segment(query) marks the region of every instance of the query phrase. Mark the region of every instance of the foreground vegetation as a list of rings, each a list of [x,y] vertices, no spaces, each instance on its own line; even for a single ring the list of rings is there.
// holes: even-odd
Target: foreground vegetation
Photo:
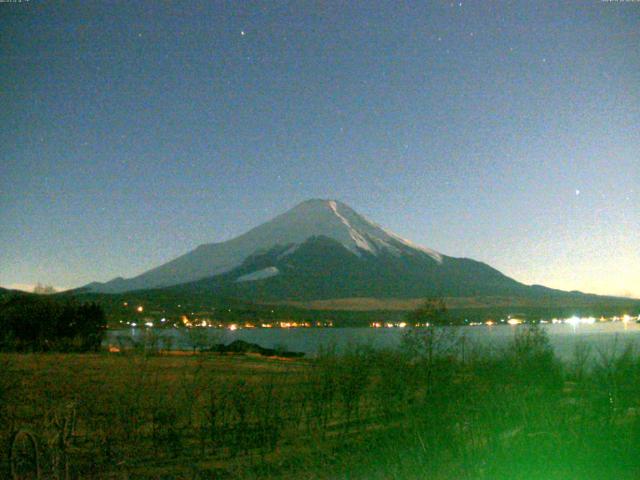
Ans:
[[[453,335],[449,329],[431,328],[409,332],[400,349],[383,351],[355,345],[338,354],[332,348],[309,360],[199,354],[0,354],[0,372],[1,478],[72,478],[274,478],[585,479],[637,479],[640,472],[640,359],[632,345],[621,345],[609,351],[591,351],[586,344],[576,349],[573,362],[560,364],[541,329],[521,328],[508,347],[491,352]]]

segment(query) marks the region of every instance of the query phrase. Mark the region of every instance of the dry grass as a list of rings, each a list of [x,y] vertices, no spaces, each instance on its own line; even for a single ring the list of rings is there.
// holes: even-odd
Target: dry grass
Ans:
[[[640,361],[632,347],[606,352],[577,351],[574,363],[562,366],[555,358],[543,333],[524,330],[505,351],[489,353],[467,344],[462,357],[455,339],[424,330],[414,334],[400,351],[376,351],[357,345],[338,355],[329,349],[313,360],[270,359],[252,356],[107,354],[0,354],[0,410],[2,445],[8,445],[18,430],[33,432],[40,448],[37,462],[26,439],[16,443],[13,463],[19,478],[32,478],[37,464],[45,478],[164,478],[329,478],[598,479],[632,479],[640,475]],[[9,451],[1,453],[0,478],[11,478]]]

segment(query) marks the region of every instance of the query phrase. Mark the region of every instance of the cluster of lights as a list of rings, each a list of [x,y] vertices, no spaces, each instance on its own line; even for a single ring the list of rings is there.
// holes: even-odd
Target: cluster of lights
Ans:
[[[488,320],[484,322],[470,322],[469,325],[472,326],[480,326],[484,325],[488,326],[492,326],[496,324],[497,323],[492,320]],[[512,319],[510,320],[518,321],[520,321],[516,319]],[[516,323],[511,323],[514,324],[518,324]]]
[[[542,324],[567,324],[573,326],[594,324],[598,322],[620,322],[627,324],[633,321],[640,321],[640,314],[636,317],[626,314],[622,316],[602,317],[598,319],[592,316],[586,317],[573,316],[565,319],[554,318],[550,320],[538,320]],[[194,327],[227,328],[232,331],[243,328],[251,329],[258,327],[249,321],[242,324],[235,324],[224,325],[220,323],[215,323],[207,319],[197,319],[191,320],[185,315],[181,315],[180,320],[182,325],[189,328]],[[333,321],[317,321],[313,323],[306,321],[300,322],[290,321],[261,323],[257,325],[262,328],[308,328],[313,326],[318,327],[333,327]],[[507,320],[503,318],[498,321],[488,320],[480,322],[464,320],[469,326],[493,326],[499,323],[515,326],[526,322],[522,319],[508,316]],[[376,328],[404,328],[409,325],[404,322],[372,322],[369,327]],[[143,325],[148,328],[154,328],[154,322],[149,319]],[[139,305],[134,308],[137,313],[144,313],[144,305]],[[138,322],[124,321],[119,322],[124,323],[132,327],[137,327]],[[417,323],[411,326],[420,327],[429,327],[430,323]],[[164,317],[160,319],[160,324],[165,324],[168,320]],[[123,307],[129,307],[129,302],[122,302]],[[179,327],[174,322],[174,327]]]
[[[208,320],[198,320],[200,319],[190,320],[186,315],[182,315],[180,320],[183,326],[189,328],[207,327],[210,328],[225,328],[232,331],[240,329],[245,329],[264,328],[310,328],[314,326],[319,327],[333,327],[333,321],[320,321],[313,323],[306,321],[305,322],[285,321],[269,323],[261,323],[257,325],[251,322],[247,322],[240,324],[236,323],[225,325],[221,323],[215,323]]]
[[[383,322],[374,322],[369,325],[373,328],[405,328],[409,325],[405,322],[399,322],[395,323],[389,322],[381,323]],[[418,324],[413,325],[417,327],[420,326],[429,326],[429,324],[427,323],[423,325],[419,324]]]
[[[574,326],[581,325],[589,325],[594,324],[597,322],[620,322],[627,324],[636,321],[640,322],[640,316],[622,315],[624,316],[614,316],[609,318],[603,317],[597,318],[592,316],[586,317],[582,317],[574,316],[562,319],[556,318],[549,320],[540,319],[539,324],[566,324]],[[500,323],[514,326],[526,323],[526,321],[522,319],[509,316],[507,319],[500,319],[499,321],[489,320],[483,322],[471,321],[473,322],[464,321],[470,326],[493,326]],[[391,324],[383,324],[375,322],[370,325],[375,328],[379,328],[388,325],[394,326]]]
[[[312,326],[313,325],[309,322],[280,322],[276,324],[281,328],[308,328]]]
[[[192,320],[185,315],[180,316],[180,321],[184,327],[191,328],[222,328],[225,326],[221,324],[212,322],[208,319],[200,319],[196,318]]]

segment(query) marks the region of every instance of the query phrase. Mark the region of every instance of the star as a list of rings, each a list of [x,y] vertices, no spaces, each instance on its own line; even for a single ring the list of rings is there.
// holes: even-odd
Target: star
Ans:
[[[240,31],[241,36],[245,36],[246,34],[247,33],[243,30]]]

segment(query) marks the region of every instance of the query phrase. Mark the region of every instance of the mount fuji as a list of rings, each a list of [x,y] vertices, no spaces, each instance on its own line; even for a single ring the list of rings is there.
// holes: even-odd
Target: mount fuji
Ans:
[[[166,289],[183,294],[201,294],[256,301],[278,302],[357,298],[415,298],[429,296],[458,297],[533,297],[577,294],[522,284],[484,263],[469,259],[451,257],[412,243],[370,221],[340,201],[312,199],[304,202],[269,221],[229,241],[203,245],[169,262],[129,279],[117,278],[105,283],[91,283],[82,289],[87,292],[116,293],[152,289]]]

